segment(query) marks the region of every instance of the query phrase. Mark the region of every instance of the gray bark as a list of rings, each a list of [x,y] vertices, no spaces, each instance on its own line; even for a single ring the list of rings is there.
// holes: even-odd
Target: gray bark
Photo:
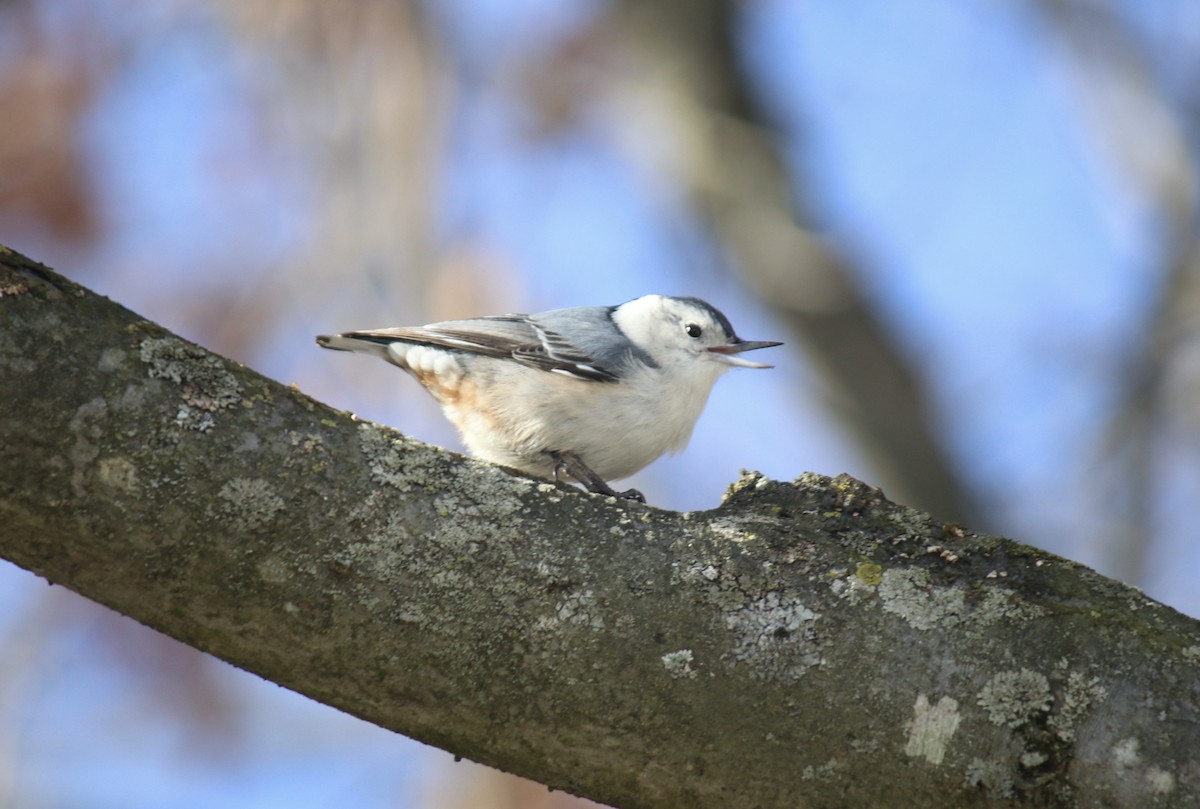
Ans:
[[[551,786],[622,807],[1179,806],[1200,804],[1200,627],[1195,621],[1073,563],[1009,541],[980,535],[895,504],[854,479],[805,474],[789,484],[746,473],[713,511],[684,514],[562,489],[430,447],[336,411],[186,341],[12,252],[0,247],[0,556],[222,659],[384,727]]]

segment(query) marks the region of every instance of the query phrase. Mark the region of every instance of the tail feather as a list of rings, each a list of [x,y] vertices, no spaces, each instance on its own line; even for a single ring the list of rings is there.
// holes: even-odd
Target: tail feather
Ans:
[[[334,335],[320,335],[315,339],[318,345],[326,349],[363,353],[379,357],[391,361],[388,351],[389,342],[384,342],[369,335],[361,335],[354,333],[347,333]]]

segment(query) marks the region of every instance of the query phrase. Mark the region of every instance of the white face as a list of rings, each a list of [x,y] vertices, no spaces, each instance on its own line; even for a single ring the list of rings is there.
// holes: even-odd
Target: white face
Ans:
[[[690,364],[701,363],[717,373],[731,366],[754,367],[768,367],[745,359],[734,353],[719,353],[720,348],[737,345],[738,341],[727,321],[710,307],[689,300],[655,295],[648,295],[620,306],[614,316],[616,323],[629,338],[661,364],[668,365],[686,361]]]

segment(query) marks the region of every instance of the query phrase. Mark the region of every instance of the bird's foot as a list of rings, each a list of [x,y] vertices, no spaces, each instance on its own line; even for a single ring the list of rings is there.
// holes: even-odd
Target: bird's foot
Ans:
[[[584,485],[591,492],[645,503],[645,497],[641,492],[635,489],[630,489],[623,492],[618,492],[610,487],[605,481],[578,458],[574,453],[563,451],[553,451],[549,454],[555,462],[553,473],[556,482],[563,482],[561,475],[565,474]]]

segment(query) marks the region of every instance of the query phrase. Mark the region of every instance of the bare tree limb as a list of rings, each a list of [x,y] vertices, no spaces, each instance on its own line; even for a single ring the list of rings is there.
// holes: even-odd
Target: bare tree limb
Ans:
[[[790,485],[747,473],[713,512],[680,514],[554,487],[412,441],[388,429],[353,419],[185,341],[11,251],[0,250],[0,555],[168,634],[313,698],[448,751],[618,806],[1196,806],[1200,800],[1200,627],[1196,622],[1072,563],[1011,542],[969,533],[893,503],[854,479],[803,475]]]

